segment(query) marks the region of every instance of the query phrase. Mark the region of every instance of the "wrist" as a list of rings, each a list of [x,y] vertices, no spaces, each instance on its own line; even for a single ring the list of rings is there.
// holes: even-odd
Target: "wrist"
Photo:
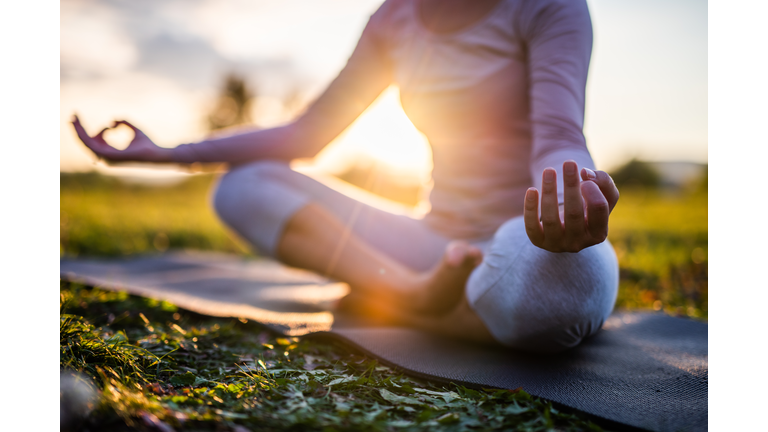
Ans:
[[[175,162],[173,155],[173,149],[158,147],[155,152],[154,159],[155,162],[164,163],[168,163]]]

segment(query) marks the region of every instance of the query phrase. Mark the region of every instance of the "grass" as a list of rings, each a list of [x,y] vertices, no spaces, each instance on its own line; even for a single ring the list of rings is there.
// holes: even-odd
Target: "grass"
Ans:
[[[245,320],[213,318],[179,310],[170,304],[108,291],[61,282],[62,308],[61,365],[63,369],[81,371],[100,387],[100,397],[88,416],[70,424],[71,430],[162,429],[167,426],[184,430],[270,430],[461,430],[471,427],[477,430],[601,430],[587,420],[558,410],[520,390],[477,391],[459,386],[440,386],[406,377],[372,359],[348,351],[336,346],[303,339],[281,337]]]
[[[706,190],[677,194],[638,190],[631,190],[623,193],[611,217],[609,239],[615,247],[620,267],[620,286],[617,308],[643,308],[664,309],[667,313],[705,319],[708,315],[708,283],[708,200]]]
[[[74,374],[96,389],[89,402],[74,407],[67,426],[70,430],[255,430],[546,430],[601,430],[584,416],[564,413],[520,390],[478,391],[459,386],[443,386],[406,377],[374,360],[334,345],[310,339],[283,338],[245,320],[212,318],[181,310],[168,303],[62,282],[60,288],[62,301],[60,365],[64,374]],[[132,186],[91,174],[61,176],[61,250],[64,255],[116,256],[188,248],[248,254],[243,245],[230,238],[210,210],[207,199],[211,176],[198,176],[183,184],[162,188]],[[621,270],[620,291],[617,307],[654,309],[701,319],[707,319],[707,191],[670,194],[640,190],[625,191],[611,218],[610,240],[616,248]]]
[[[209,175],[195,176],[183,183],[169,187],[151,187],[121,183],[115,179],[92,173],[80,174],[62,174],[60,194],[60,242],[62,253],[67,255],[116,256],[163,251],[169,248],[186,248],[247,254],[247,248],[233,240],[217,220],[208,203],[208,191],[213,178]]]

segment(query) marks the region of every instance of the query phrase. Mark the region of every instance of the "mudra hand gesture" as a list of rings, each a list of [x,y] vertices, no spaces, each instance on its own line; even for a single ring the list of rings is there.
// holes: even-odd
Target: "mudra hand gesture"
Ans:
[[[545,169],[542,175],[541,217],[539,217],[539,191],[535,188],[529,188],[526,194],[524,208],[524,220],[528,238],[534,245],[551,252],[576,252],[604,241],[607,237],[609,215],[618,201],[619,192],[610,176],[602,171],[595,172],[587,168],[582,168],[580,181],[577,165],[574,161],[567,161],[563,163],[564,183],[564,206],[558,206],[556,171],[552,168]]]
[[[114,121],[111,127],[104,128],[97,134],[93,136],[89,136],[81,124],[76,114],[73,118],[72,123],[80,140],[98,157],[111,162],[171,162],[170,149],[159,147],[153,142],[140,130],[125,120]],[[132,129],[135,135],[126,149],[120,150],[108,144],[105,140],[103,136],[106,131],[112,128],[115,128],[122,124]]]

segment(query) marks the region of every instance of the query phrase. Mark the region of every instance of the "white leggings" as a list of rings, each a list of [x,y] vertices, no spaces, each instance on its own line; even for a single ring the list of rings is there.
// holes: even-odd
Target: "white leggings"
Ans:
[[[582,339],[595,333],[612,311],[618,289],[618,263],[612,247],[607,241],[576,253],[550,253],[532,245],[526,236],[522,216],[511,219],[499,228],[492,239],[481,239],[472,243],[483,249],[485,255],[482,263],[470,276],[465,290],[468,302],[498,342],[506,346],[525,350],[555,352],[577,345]],[[350,197],[316,180],[291,170],[284,162],[261,161],[235,168],[220,179],[213,200],[214,207],[222,221],[261,252],[274,257],[277,244],[287,222],[296,211],[311,202],[328,210],[364,242],[406,266],[418,271],[430,269],[439,262],[450,239],[431,230],[422,220],[408,215],[391,212]]]

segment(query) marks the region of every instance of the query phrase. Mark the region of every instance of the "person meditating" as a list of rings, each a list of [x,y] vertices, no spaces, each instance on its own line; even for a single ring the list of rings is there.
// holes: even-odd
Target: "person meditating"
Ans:
[[[119,151],[105,142],[102,132],[89,137],[76,115],[72,122],[81,141],[98,156],[107,160],[166,163],[227,162],[231,168],[217,184],[212,204],[221,220],[258,250],[292,266],[312,270],[349,284],[352,296],[393,309],[398,322],[457,337],[532,351],[557,352],[571,347],[598,331],[613,309],[618,287],[618,261],[607,237],[609,215],[620,195],[609,175],[595,169],[583,135],[585,89],[592,44],[591,20],[585,0],[386,0],[370,18],[348,63],[322,94],[293,123],[270,129],[248,131],[171,148],[160,148],[128,121],[115,121],[133,129],[136,136],[127,148]],[[427,137],[433,152],[433,188],[429,196],[431,211],[421,218],[388,212],[360,202],[288,167],[292,159],[313,157],[347,127],[386,89],[393,84],[399,87],[402,107],[412,122]]]

